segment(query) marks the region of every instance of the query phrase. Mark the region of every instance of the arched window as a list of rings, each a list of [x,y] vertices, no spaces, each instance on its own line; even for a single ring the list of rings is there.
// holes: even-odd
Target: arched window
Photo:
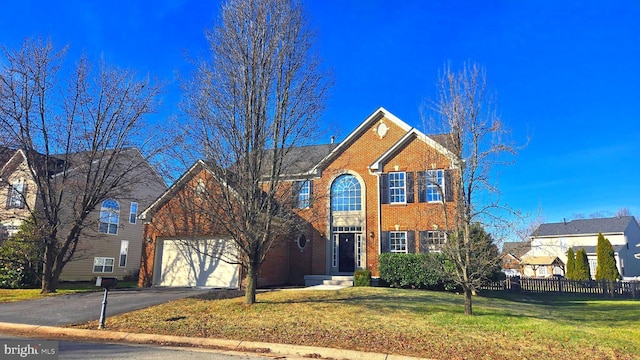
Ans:
[[[109,234],[117,234],[117,230],[119,222],[119,215],[120,211],[118,203],[114,200],[110,199],[106,199],[102,204],[100,212],[100,219],[99,232]]]
[[[361,187],[359,181],[352,175],[346,174],[338,177],[331,186],[331,207],[332,211],[356,211],[361,210]]]

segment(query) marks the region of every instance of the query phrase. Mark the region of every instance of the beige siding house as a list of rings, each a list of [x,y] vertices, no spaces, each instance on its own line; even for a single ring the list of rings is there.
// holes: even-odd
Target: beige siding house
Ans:
[[[129,149],[126,153],[127,161],[135,160],[138,165],[130,172],[126,187],[116,193],[109,195],[88,217],[73,258],[63,269],[60,280],[67,281],[87,281],[99,276],[116,277],[121,280],[126,277],[137,278],[140,262],[143,237],[143,224],[137,215],[166,190],[166,184],[156,171],[150,166],[137,149]],[[3,233],[5,237],[14,235],[22,222],[41,207],[38,200],[38,189],[27,163],[23,150],[14,151],[0,147],[0,229],[4,229]],[[69,204],[68,211],[73,208],[74,196],[72,190],[64,201]],[[85,166],[79,161],[77,167]]]

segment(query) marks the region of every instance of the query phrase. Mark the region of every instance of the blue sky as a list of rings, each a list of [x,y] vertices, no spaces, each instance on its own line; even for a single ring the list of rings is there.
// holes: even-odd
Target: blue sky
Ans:
[[[614,215],[619,208],[628,208],[635,216],[640,216],[640,131],[638,127],[640,113],[640,1],[437,1],[320,0],[305,2],[310,22],[318,33],[317,46],[325,66],[332,71],[335,84],[321,121],[328,134],[342,138],[380,105],[411,125],[421,128],[420,106],[428,98],[434,99],[438,73],[447,62],[457,69],[466,61],[475,61],[485,67],[491,87],[498,97],[499,115],[512,130],[511,139],[528,146],[517,155],[515,164],[500,170],[498,181],[503,201],[513,208],[535,215],[539,212],[545,222],[556,222],[597,212]],[[176,73],[188,70],[186,55],[196,56],[207,49],[203,31],[211,27],[218,11],[218,1],[184,0],[128,1],[116,0],[102,2],[72,0],[62,1],[11,0],[3,2],[0,18],[0,45],[18,47],[27,36],[48,36],[58,45],[70,45],[69,60],[74,60],[83,51],[93,58],[102,56],[111,63],[154,75],[169,82],[161,115],[154,119],[162,126],[162,117],[171,115],[178,99]]]

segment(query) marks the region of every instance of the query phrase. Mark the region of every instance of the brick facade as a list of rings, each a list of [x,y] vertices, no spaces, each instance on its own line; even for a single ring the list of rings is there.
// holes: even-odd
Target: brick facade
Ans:
[[[294,210],[306,225],[303,230],[286,239],[278,246],[271,249],[260,271],[258,286],[290,284],[303,284],[305,275],[326,275],[345,274],[344,269],[354,270],[344,265],[348,262],[354,261],[353,269],[362,268],[371,270],[373,276],[378,276],[378,256],[388,245],[388,232],[402,232],[406,234],[407,252],[418,252],[422,250],[419,235],[427,231],[446,230],[444,208],[451,214],[453,207],[451,202],[428,202],[423,200],[426,189],[420,176],[424,177],[426,170],[451,170],[453,162],[451,154],[446,147],[406,124],[381,107],[370,116],[341,143],[327,149],[327,154],[318,162],[289,180],[291,189],[295,189],[294,182],[312,181],[311,207]],[[331,189],[337,179],[344,174],[353,175],[361,188],[361,205],[359,210],[351,211],[332,210],[331,199]],[[412,200],[397,204],[388,204],[381,196],[381,178],[391,172],[403,172],[406,179],[405,190],[408,201],[411,188]],[[141,284],[149,285],[149,272],[153,272],[153,247],[156,236],[176,236],[170,233],[161,233],[147,229],[147,234],[153,242],[145,242],[145,258],[141,275]],[[148,226],[156,228],[167,219],[161,215],[164,211],[171,213],[172,199],[158,211]],[[298,239],[301,235],[305,237],[304,246],[299,246]],[[352,249],[348,246],[354,246],[354,253],[344,253],[342,249]],[[180,197],[176,192],[172,197]]]

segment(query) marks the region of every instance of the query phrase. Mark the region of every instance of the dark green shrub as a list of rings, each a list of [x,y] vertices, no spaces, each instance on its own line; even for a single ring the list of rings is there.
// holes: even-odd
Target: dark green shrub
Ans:
[[[598,238],[596,251],[597,255],[597,266],[595,276],[595,280],[606,280],[611,281],[620,280],[621,278],[617,268],[614,254],[614,250],[609,240],[604,237],[600,232]]]
[[[585,250],[582,248],[576,252],[576,256],[574,276],[574,280],[578,280],[585,281],[591,280],[590,270],[587,255]]]
[[[371,271],[369,270],[358,270],[354,272],[354,286],[371,286]]]
[[[567,261],[565,275],[566,279],[570,280],[574,280],[575,278],[575,266],[576,258],[572,248],[568,248],[567,256],[568,260]]]
[[[445,259],[441,254],[434,253],[424,254],[412,254],[382,253],[379,258],[379,265],[380,279],[388,284],[392,287],[401,288],[445,289],[449,287],[443,276],[443,271]]]
[[[19,232],[12,237],[4,241],[0,247],[0,288],[36,288],[40,286],[40,275],[42,272],[42,262],[44,251],[44,246],[38,235],[37,229],[32,218],[28,218],[19,226]]]

